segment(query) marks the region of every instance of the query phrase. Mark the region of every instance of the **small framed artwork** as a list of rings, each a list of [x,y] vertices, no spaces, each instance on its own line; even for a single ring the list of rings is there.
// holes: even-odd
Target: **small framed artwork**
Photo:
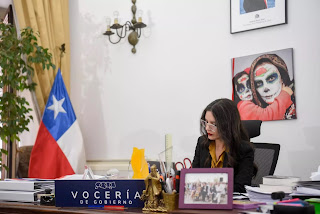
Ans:
[[[233,203],[233,168],[192,168],[188,169],[181,169],[180,181],[179,208],[192,209],[232,209]]]
[[[286,5],[286,0],[230,0],[230,27],[231,33],[236,33],[256,29],[272,26],[283,24],[287,24]]]

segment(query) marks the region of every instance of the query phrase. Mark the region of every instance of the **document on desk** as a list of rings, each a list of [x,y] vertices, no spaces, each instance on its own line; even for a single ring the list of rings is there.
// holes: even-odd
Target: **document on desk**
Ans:
[[[297,184],[296,190],[294,191],[292,195],[304,195],[308,196],[311,195],[316,196],[320,196],[320,181],[299,181]]]
[[[37,195],[44,192],[43,190],[29,191],[12,191],[0,190],[0,200],[7,201],[27,202],[33,202],[37,201]]]
[[[14,179],[7,179],[9,180],[0,181],[0,190],[4,190],[21,191],[32,191],[49,188],[52,189],[54,189],[54,181],[52,180],[34,180]]]
[[[278,201],[279,200],[273,200],[271,197],[271,192],[267,192],[263,191],[258,187],[245,186],[246,190],[248,194],[248,196],[250,200],[251,201],[264,202],[268,204]],[[289,199],[289,194],[285,194],[285,198],[283,199]]]
[[[311,188],[307,187],[297,187],[295,192],[293,193],[304,194],[309,195],[313,195],[320,196],[320,189]]]

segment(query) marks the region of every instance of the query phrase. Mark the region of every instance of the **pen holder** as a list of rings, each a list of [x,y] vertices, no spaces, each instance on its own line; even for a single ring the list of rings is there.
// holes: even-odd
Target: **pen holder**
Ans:
[[[163,190],[163,196],[165,207],[168,210],[166,211],[171,211],[177,209],[178,209],[179,195],[178,193],[165,193]]]

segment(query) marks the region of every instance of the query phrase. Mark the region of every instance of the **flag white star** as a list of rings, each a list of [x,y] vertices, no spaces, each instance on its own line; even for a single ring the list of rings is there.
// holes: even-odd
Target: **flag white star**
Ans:
[[[52,105],[47,108],[47,109],[55,111],[54,112],[54,119],[56,119],[57,115],[58,117],[59,112],[66,113],[65,109],[62,107],[63,101],[64,103],[65,98],[63,98],[60,100],[58,102],[54,95],[52,95],[53,103]]]

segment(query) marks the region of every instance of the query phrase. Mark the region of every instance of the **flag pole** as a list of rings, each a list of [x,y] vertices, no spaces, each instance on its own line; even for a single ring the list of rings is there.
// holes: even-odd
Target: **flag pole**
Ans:
[[[63,43],[59,49],[60,51],[60,67],[59,67],[61,71],[62,56],[63,58],[64,54],[65,52],[66,54],[65,49],[65,43]]]

